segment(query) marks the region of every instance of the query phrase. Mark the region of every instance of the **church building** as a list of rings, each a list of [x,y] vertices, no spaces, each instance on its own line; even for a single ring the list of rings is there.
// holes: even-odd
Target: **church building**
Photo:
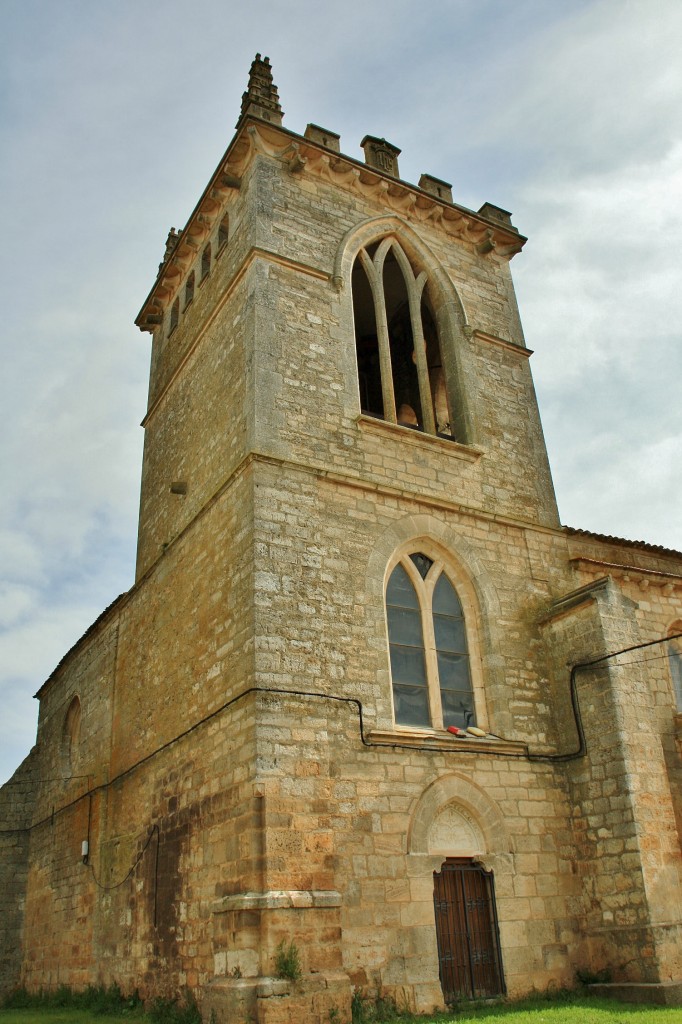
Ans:
[[[382,995],[420,1012],[461,1000],[523,994],[600,977],[634,996],[682,1002],[682,553],[561,526],[509,266],[526,241],[506,211],[486,201],[476,213],[457,204],[450,184],[424,172],[416,185],[400,179],[397,146],[373,135],[362,139],[363,161],[344,154],[336,132],[310,123],[302,135],[286,129],[269,59],[255,56],[234,137],[185,226],[169,234],[162,263],[135,323],[152,337],[135,583],[104,611],[41,686],[37,745],[0,793],[0,992],[116,983],[147,998],[193,992],[207,1022],[349,1024],[352,998]]]

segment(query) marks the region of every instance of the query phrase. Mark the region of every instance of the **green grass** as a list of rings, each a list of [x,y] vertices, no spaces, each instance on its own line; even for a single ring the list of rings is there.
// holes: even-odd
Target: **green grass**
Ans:
[[[33,1009],[8,1009],[0,1010],[0,1021],[4,1024],[121,1024],[125,1020],[139,1024],[147,1024],[149,1019],[141,1010],[128,1013],[124,1016],[120,1014],[102,1014],[87,1010],[68,1008],[45,1008]]]
[[[646,1007],[575,995],[556,1000],[535,999],[513,1004],[481,1007],[468,1007],[446,1013],[417,1017],[397,1011],[387,1003],[379,1008],[379,1016],[370,1002],[365,1004],[367,1024],[384,1021],[394,1024],[466,1024],[470,1022],[484,1022],[488,1024],[682,1024],[682,1008]],[[151,1024],[154,1019],[137,1008],[113,1014],[96,1012],[92,1010],[64,1007],[0,1009],[0,1024],[121,1024],[127,1020],[132,1024]],[[167,1019],[170,1023],[176,1018],[177,1010],[171,1010]],[[340,1019],[339,1024],[350,1024]]]
[[[477,1006],[465,1006],[447,1013],[416,1017],[408,1013],[401,1013],[387,1005],[378,1013],[370,1003],[366,1003],[361,1014],[356,1013],[355,1024],[372,1024],[380,1022],[395,1024],[464,1024],[468,1022],[484,1022],[488,1024],[682,1024],[682,1007],[663,1007],[641,1006],[574,994],[566,993],[554,1000],[535,998],[507,1005]]]

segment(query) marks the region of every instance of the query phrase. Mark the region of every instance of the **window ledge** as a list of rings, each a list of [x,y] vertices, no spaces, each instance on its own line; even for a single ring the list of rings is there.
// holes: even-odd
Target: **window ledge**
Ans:
[[[356,420],[361,430],[377,436],[392,436],[400,441],[419,448],[430,449],[436,448],[448,454],[472,463],[478,460],[484,453],[484,449],[471,445],[465,445],[452,439],[426,433],[416,429],[369,416],[361,413]]]
[[[502,739],[494,736],[461,738],[446,732],[437,732],[405,728],[397,728],[393,730],[381,730],[375,729],[368,732],[367,738],[372,745],[393,746],[398,745],[426,749],[454,751],[459,750],[472,751],[478,749],[503,754],[527,755],[528,751],[527,745],[521,742]]]

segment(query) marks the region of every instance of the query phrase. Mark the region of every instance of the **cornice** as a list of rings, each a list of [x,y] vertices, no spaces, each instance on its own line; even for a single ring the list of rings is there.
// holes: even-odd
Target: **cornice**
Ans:
[[[515,228],[438,197],[417,186],[391,176],[356,159],[337,153],[283,128],[247,116],[241,121],[238,130],[166,260],[161,264],[157,278],[135,321],[141,331],[153,331],[161,322],[166,308],[206,238],[211,234],[231,192],[240,188],[242,178],[256,155],[261,154],[281,161],[293,175],[310,175],[365,197],[380,201],[386,209],[410,221],[436,227],[448,238],[467,244],[482,258],[511,259],[527,241]]]
[[[528,358],[533,354],[533,350],[529,349],[522,345],[483,331],[476,328],[469,329],[473,337],[494,346],[496,346]]]
[[[663,588],[666,593],[672,593],[673,589],[682,588],[682,574],[652,569],[583,556],[569,557],[569,563],[578,569],[590,572],[601,572],[605,569],[609,570],[609,575],[624,582],[636,581],[643,590],[651,585]]]

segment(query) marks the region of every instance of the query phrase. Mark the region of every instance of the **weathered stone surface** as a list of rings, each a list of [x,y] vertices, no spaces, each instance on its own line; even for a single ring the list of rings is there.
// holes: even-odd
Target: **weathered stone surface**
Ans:
[[[680,978],[682,777],[675,696],[664,647],[608,657],[665,634],[682,616],[682,555],[561,529],[508,264],[523,241],[504,211],[487,204],[476,214],[335,152],[316,133],[295,137],[247,109],[234,142],[190,222],[174,241],[138,323],[153,332],[136,583],[90,629],[41,688],[37,747],[0,795],[1,988],[117,983],[151,997],[192,989],[208,1017],[306,1024],[349,1019],[352,989],[390,995],[420,1011],[442,1005],[432,879],[447,857],[474,858],[493,874],[504,978],[510,994],[573,982],[576,970],[610,970],[615,981],[648,985]],[[352,273],[355,260],[393,240],[410,265],[412,299],[422,272],[448,375],[456,376],[458,439],[361,414],[355,340]],[[385,608],[385,581],[401,556],[422,553],[447,573],[462,605],[479,737],[457,739],[442,728],[403,727],[395,723]],[[301,957],[301,981],[275,979],[277,948],[293,942]],[[194,272],[194,293],[172,324],[170,311]],[[572,674],[585,740],[576,723],[570,666],[600,660]]]

